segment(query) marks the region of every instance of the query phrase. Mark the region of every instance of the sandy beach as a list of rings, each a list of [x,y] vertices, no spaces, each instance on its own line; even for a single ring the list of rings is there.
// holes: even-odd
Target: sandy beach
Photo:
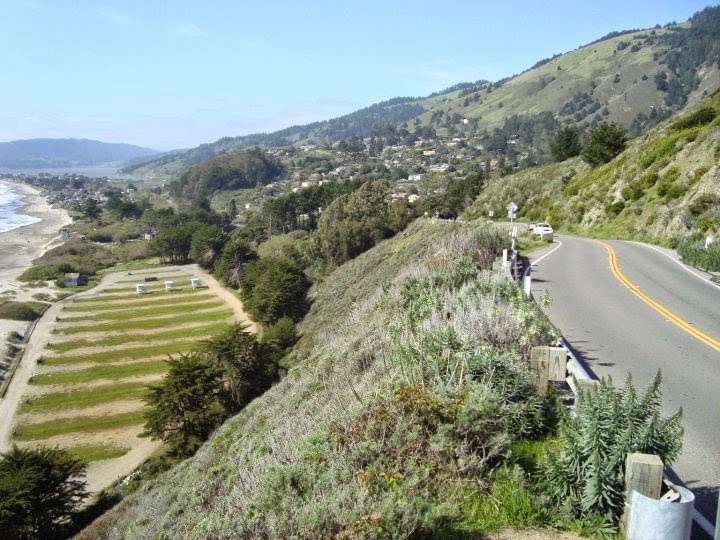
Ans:
[[[57,208],[51,208],[39,190],[27,185],[0,179],[0,183],[11,186],[15,190],[23,193],[25,205],[18,212],[41,219],[41,221],[4,232],[0,232],[0,293],[9,289],[15,290],[19,287],[16,281],[17,276],[25,269],[31,265],[31,261],[41,255],[59,241],[59,230],[71,222],[69,215],[65,210]]]
[[[22,193],[24,206],[17,212],[39,218],[41,221],[0,233],[0,299],[23,301],[31,300],[34,294],[53,291],[45,288],[31,288],[16,280],[18,276],[32,264],[32,260],[40,256],[48,249],[59,242],[59,230],[72,222],[66,210],[51,208],[39,190],[27,185],[0,179],[1,184],[11,186],[13,190]],[[24,335],[28,322],[0,319],[0,357],[5,355],[6,336],[14,331]]]

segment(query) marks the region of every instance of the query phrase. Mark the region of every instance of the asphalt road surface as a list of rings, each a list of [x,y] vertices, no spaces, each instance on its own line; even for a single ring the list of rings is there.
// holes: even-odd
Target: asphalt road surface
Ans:
[[[608,250],[603,243],[593,240],[562,236],[556,239],[557,250],[540,259],[547,250],[530,259],[538,262],[532,269],[534,294],[549,293],[553,301],[547,312],[553,322],[597,377],[611,376],[615,384],[622,384],[630,372],[638,388],[650,383],[658,369],[662,370],[664,406],[667,415],[682,407],[685,431],[683,453],[673,468],[682,481],[699,496],[695,507],[713,521],[720,477],[720,288],[691,274],[685,267],[649,246],[631,242],[617,241],[606,242],[616,254],[617,272],[613,272]]]

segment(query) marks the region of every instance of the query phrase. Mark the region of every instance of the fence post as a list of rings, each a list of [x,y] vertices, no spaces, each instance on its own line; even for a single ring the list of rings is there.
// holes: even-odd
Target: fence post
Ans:
[[[663,463],[659,456],[655,455],[638,453],[630,453],[626,459],[626,470],[625,474],[626,492],[628,497],[633,490],[653,499],[659,499],[661,494],[663,470]]]
[[[532,288],[532,278],[529,272],[524,276],[524,291],[526,296],[531,296]]]

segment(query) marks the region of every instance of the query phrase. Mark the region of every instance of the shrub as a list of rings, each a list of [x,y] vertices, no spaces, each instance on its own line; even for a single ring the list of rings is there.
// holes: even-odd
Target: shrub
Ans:
[[[0,304],[0,319],[7,319],[23,321],[34,321],[40,317],[47,307],[47,304],[32,302],[19,302],[10,301]]]
[[[688,207],[688,209],[692,215],[699,216],[714,207],[720,205],[720,198],[718,195],[711,193],[705,193],[700,195],[693,200]]]
[[[606,213],[612,217],[616,216],[621,213],[625,209],[625,205],[624,201],[617,201],[610,204],[606,207]]]
[[[578,401],[574,414],[566,416],[560,428],[558,450],[546,452],[541,465],[542,485],[549,496],[571,515],[578,517],[591,512],[603,514],[608,524],[614,524],[622,511],[624,495],[624,468],[627,455],[634,452],[657,454],[668,466],[679,456],[682,445],[681,411],[668,418],[661,418],[661,377],[659,372],[642,397],[638,396],[629,376],[622,391],[615,390],[610,380],[602,380],[595,389],[584,392]]]
[[[691,128],[708,124],[713,121],[717,115],[717,111],[710,107],[704,107],[677,120],[671,125],[671,129],[680,130]]]
[[[697,184],[706,173],[708,172],[709,168],[705,166],[703,166],[696,169],[688,182],[691,186]]]
[[[657,172],[651,171],[642,175],[640,179],[640,185],[645,189],[649,189],[655,185],[659,177]]]
[[[641,186],[637,183],[632,183],[622,189],[622,195],[625,200],[631,201],[635,201],[639,199],[643,196],[643,191]]]
[[[290,348],[298,339],[297,331],[294,323],[289,317],[283,317],[273,325],[263,332],[262,339],[262,343],[267,345],[277,351],[282,352]]]
[[[677,247],[677,251],[684,261],[689,264],[708,271],[720,271],[720,242],[717,241],[713,243],[706,249],[704,246],[704,238],[700,235],[696,235],[680,241]]]

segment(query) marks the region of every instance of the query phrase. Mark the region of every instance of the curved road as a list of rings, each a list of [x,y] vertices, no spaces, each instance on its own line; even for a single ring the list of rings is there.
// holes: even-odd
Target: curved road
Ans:
[[[714,516],[714,494],[720,484],[720,288],[692,274],[677,262],[648,245],[622,241],[607,241],[614,251],[620,272],[639,289],[639,293],[671,313],[662,314],[632,293],[611,270],[608,253],[603,243],[593,240],[561,236],[562,246],[542,259],[543,252],[531,259],[539,261],[532,269],[533,288],[536,295],[548,290],[553,301],[547,313],[573,347],[599,377],[611,376],[616,384],[622,384],[628,373],[632,374],[637,387],[643,387],[650,383],[659,368],[663,374],[663,401],[666,415],[682,407],[685,431],[683,453],[673,468],[687,486],[693,489],[699,497],[697,507],[707,517]]]

